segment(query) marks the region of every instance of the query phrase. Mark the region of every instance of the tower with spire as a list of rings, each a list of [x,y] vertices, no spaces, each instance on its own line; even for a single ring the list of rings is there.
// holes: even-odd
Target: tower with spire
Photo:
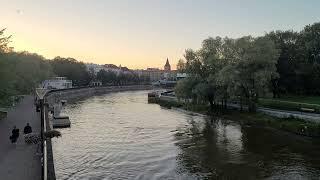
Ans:
[[[164,70],[167,71],[171,71],[171,66],[167,57],[166,64],[164,66]]]

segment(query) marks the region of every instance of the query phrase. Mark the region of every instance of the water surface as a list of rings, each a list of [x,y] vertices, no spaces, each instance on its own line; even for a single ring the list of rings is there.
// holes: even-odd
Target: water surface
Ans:
[[[303,138],[274,130],[254,127],[242,126],[236,122],[217,118],[211,118],[175,109],[166,109],[154,104],[147,104],[147,91],[134,91],[128,92],[112,93],[88,98],[66,106],[63,112],[71,118],[72,126],[68,129],[61,129],[63,136],[53,141],[54,159],[57,179],[143,179],[147,180],[158,179],[319,179],[320,169],[320,144],[318,140]]]

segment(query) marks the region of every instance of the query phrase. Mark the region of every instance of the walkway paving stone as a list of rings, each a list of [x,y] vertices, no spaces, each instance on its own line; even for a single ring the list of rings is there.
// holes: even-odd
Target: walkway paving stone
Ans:
[[[32,96],[26,96],[15,108],[10,110],[8,114],[7,118],[0,120],[0,179],[7,180],[41,180],[41,156],[36,155],[37,145],[32,145],[24,143],[23,133],[23,129],[27,122],[31,125],[33,132],[40,132],[40,126],[41,126],[39,114],[36,110]],[[20,135],[16,145],[12,144],[9,139],[12,129],[15,124],[20,130]]]

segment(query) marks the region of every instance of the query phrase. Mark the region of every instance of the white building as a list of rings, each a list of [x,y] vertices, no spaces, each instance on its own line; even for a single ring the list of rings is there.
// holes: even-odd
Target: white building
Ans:
[[[178,80],[183,79],[187,77],[187,74],[185,73],[177,73],[176,78]]]
[[[55,77],[55,78],[48,80],[43,81],[41,85],[43,87],[41,88],[50,89],[63,89],[72,88],[72,80],[67,80],[67,78],[65,77]]]
[[[96,76],[99,71],[104,70],[106,71],[115,73],[117,75],[122,74],[120,73],[127,74],[131,74],[132,72],[131,70],[126,67],[121,67],[121,64],[119,67],[113,64],[106,64],[102,65],[90,63],[87,63],[86,65],[88,73],[89,72],[91,72],[95,74]]]

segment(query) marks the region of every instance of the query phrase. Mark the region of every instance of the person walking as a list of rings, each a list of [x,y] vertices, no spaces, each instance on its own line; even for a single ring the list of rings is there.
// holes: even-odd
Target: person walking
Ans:
[[[28,122],[27,124],[24,128],[24,134],[27,134],[32,133],[32,129],[30,125],[29,124]]]
[[[16,127],[15,125],[12,131],[12,135],[10,137],[11,142],[15,144],[16,143],[19,136],[19,129],[17,128]]]

